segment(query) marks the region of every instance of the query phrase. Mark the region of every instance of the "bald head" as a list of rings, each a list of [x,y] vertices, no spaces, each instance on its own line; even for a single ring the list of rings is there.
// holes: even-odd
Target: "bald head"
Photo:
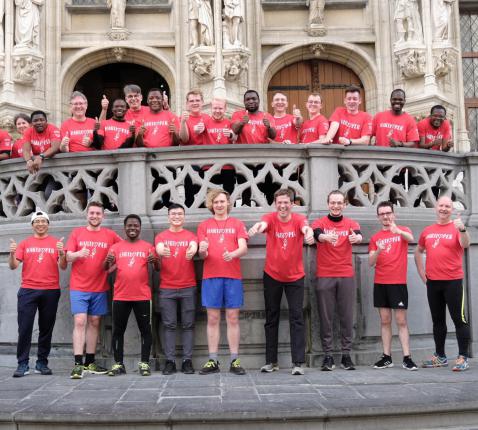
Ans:
[[[442,196],[437,201],[435,209],[437,217],[437,222],[440,224],[445,224],[450,222],[453,210],[453,203],[450,197],[446,196]]]

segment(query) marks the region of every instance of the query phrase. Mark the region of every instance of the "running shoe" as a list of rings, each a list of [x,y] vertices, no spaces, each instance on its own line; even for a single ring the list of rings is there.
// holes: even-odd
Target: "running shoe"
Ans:
[[[407,370],[411,371],[415,371],[418,370],[418,366],[415,364],[411,358],[411,356],[404,356],[403,361],[402,367]]]
[[[87,367],[85,364],[84,369],[84,370],[86,373],[95,374],[107,374],[109,370],[99,365],[95,362],[92,362],[94,363],[90,363]]]
[[[383,354],[379,360],[373,365],[373,368],[377,369],[381,369],[390,368],[394,366],[391,356],[384,354]]]
[[[201,369],[198,374],[204,375],[221,372],[220,371],[219,366],[219,362],[212,359],[209,359]]]
[[[291,371],[292,375],[304,375],[304,370],[300,363],[294,363],[294,366]]]
[[[37,362],[35,368],[34,373],[44,375],[52,375],[52,371],[45,363],[41,362]]]
[[[13,376],[14,377],[22,377],[30,374],[29,367],[28,363],[21,363],[23,364],[18,364],[18,366],[16,370],[14,371]]]
[[[469,365],[467,357],[463,356],[464,355],[459,355],[457,358],[453,367],[452,370],[457,372],[461,371],[465,371],[469,369]]]
[[[355,370],[355,367],[350,355],[346,354],[343,354],[341,360],[341,368],[345,370]]]
[[[141,376],[150,376],[151,374],[151,369],[149,363],[145,362],[139,362],[138,364],[139,372]]]
[[[238,357],[231,362],[229,371],[234,374],[237,375],[244,375],[246,372],[244,368],[240,366],[240,360]]]
[[[84,366],[80,364],[76,364],[73,369],[70,375],[70,378],[73,379],[82,379],[83,377],[84,370]]]
[[[182,373],[187,374],[194,374],[195,372],[192,362],[190,359],[185,359],[187,360],[183,360],[181,368]]]
[[[322,371],[332,371],[334,368],[335,370],[335,365],[333,357],[329,355],[326,355],[323,360],[323,362],[321,368]]]
[[[167,360],[165,364],[165,366],[162,372],[163,375],[171,375],[175,373],[177,371],[175,362],[171,360]]]
[[[431,358],[422,362],[422,367],[424,368],[428,368],[447,367],[448,365],[448,361],[446,356],[441,357],[434,353]]]
[[[279,369],[279,367],[278,363],[268,363],[266,364],[260,368],[260,371],[265,373],[269,373],[280,370]]]
[[[123,374],[126,374],[126,370],[124,364],[119,363],[115,363],[112,367],[108,372],[108,376],[115,376]]]

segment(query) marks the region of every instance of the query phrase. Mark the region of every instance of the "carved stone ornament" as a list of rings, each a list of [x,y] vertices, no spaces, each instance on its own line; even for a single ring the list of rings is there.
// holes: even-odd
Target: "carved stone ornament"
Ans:
[[[321,44],[318,43],[311,45],[310,46],[309,48],[311,53],[317,58],[321,57],[322,53],[326,52],[325,51],[325,47]]]
[[[310,24],[307,31],[309,36],[314,37],[322,37],[326,35],[327,31],[326,27],[322,24]]]
[[[213,54],[194,52],[189,57],[189,61],[192,70],[199,79],[204,82],[212,79],[214,75],[214,65],[215,63]]]
[[[12,55],[13,62],[14,80],[15,82],[24,84],[28,85],[32,85],[38,78],[38,76],[43,67],[43,57],[39,56],[31,55]]]
[[[115,28],[113,29],[107,33],[107,37],[109,40],[116,41],[123,41],[128,39],[131,32],[126,29],[117,29]]]
[[[0,128],[9,132],[10,133],[12,133],[14,130],[14,120],[13,116],[7,115],[0,118]]]
[[[127,50],[125,48],[119,47],[115,47],[111,49],[111,50],[112,55],[115,57],[116,61],[121,62],[126,55],[127,54]]]
[[[3,81],[5,73],[5,54],[0,54],[0,81]]]
[[[453,68],[453,66],[456,62],[456,57],[453,51],[446,49],[440,49],[438,50],[434,50],[433,54],[434,70],[435,75],[437,78],[441,78],[445,76],[450,73]]]
[[[425,67],[426,63],[425,50],[417,49],[405,49],[395,53],[397,63],[402,77],[406,79],[419,77],[425,75]]]
[[[248,70],[248,60],[250,55],[244,52],[238,53],[240,52],[231,55],[225,56],[224,63],[224,76],[226,80],[233,81],[237,80],[240,77],[242,73]]]

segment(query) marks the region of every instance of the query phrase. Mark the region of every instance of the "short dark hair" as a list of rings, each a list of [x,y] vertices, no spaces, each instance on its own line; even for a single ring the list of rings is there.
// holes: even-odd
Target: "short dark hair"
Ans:
[[[359,86],[355,85],[350,85],[346,87],[345,92],[345,96],[348,93],[353,93],[357,92],[359,93],[361,92],[361,88]]]
[[[406,97],[406,94],[404,90],[399,88],[395,89],[391,92],[390,97],[390,98],[393,97],[394,94],[398,93],[402,93],[404,98]]]
[[[33,117],[37,115],[42,115],[47,121],[47,115],[44,111],[40,110],[36,110],[31,113],[30,118],[31,122],[33,121]]]
[[[340,190],[336,189],[337,190],[332,190],[327,196],[327,203],[329,202],[331,194],[332,195],[334,195],[334,194],[343,196],[344,202],[345,203],[347,202],[347,198],[345,194]]]
[[[127,105],[126,101],[122,98],[117,98],[114,100],[113,101],[112,105],[113,104],[119,101],[120,102],[121,102]]]
[[[90,201],[87,205],[86,210],[88,211],[90,207],[97,207],[102,209],[103,212],[104,210],[104,206],[101,202],[97,201]]]
[[[259,93],[255,90],[251,89],[247,89],[249,90],[246,90],[243,97],[245,98],[246,94],[251,93],[257,94],[256,95],[259,100],[260,98]]]
[[[274,201],[276,201],[277,197],[282,196],[287,196],[289,197],[291,202],[295,201],[294,200],[294,191],[288,188],[278,189],[274,194]]]
[[[389,207],[393,213],[394,211],[394,206],[392,202],[390,201],[383,201],[378,204],[376,210],[378,216],[379,212],[379,209],[385,207]]]
[[[169,205],[168,210],[168,215],[170,211],[176,209],[182,209],[184,213],[185,211],[185,209],[181,204],[177,203],[173,203]]]
[[[446,116],[446,112],[447,112],[445,107],[441,105],[435,105],[431,108],[430,112],[431,116],[435,110],[443,110],[445,113]]]
[[[139,222],[140,226],[142,225],[141,218],[136,214],[128,214],[124,219],[124,226],[126,226],[128,220],[131,219],[135,219]]]
[[[161,97],[162,96],[162,92],[161,89],[157,88],[153,88],[149,89],[149,90],[147,94],[148,94],[148,97],[150,93],[156,91],[160,93],[161,93]]]

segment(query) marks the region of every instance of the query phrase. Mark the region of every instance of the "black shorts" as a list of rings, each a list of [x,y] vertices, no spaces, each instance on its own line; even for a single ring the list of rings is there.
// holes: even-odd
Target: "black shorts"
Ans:
[[[408,292],[406,284],[374,284],[374,290],[373,294],[374,298],[374,307],[379,308],[404,309],[408,309]]]

